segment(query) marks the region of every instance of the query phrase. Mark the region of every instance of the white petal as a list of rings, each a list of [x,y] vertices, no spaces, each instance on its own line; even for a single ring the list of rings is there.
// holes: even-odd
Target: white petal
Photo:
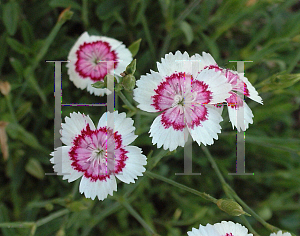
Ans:
[[[209,104],[213,104],[225,102],[225,99],[229,97],[230,96],[229,92],[230,92],[232,88],[231,84],[228,83],[226,77],[219,72],[217,72],[214,70],[205,69],[200,72],[196,78],[196,80],[202,81],[209,86],[208,90],[212,92],[212,98]]]
[[[134,134],[135,127],[133,125],[134,121],[130,118],[126,118],[126,113],[118,113],[118,111],[113,111],[114,132],[118,131],[117,132],[122,136],[122,144],[126,146],[127,145],[133,142],[137,137],[138,136]],[[98,124],[97,128],[102,127],[106,127],[107,125],[108,114],[106,111],[101,117],[98,123]],[[111,113],[109,112],[109,114],[113,114]]]
[[[182,130],[175,130],[172,126],[168,128],[164,127],[161,121],[162,115],[158,115],[160,116],[156,117],[151,126],[150,129],[149,134],[150,132],[150,137],[153,137],[152,142],[153,144],[157,144],[157,146],[159,149],[162,145],[165,150],[168,149],[171,151],[175,150],[178,146],[184,147],[185,143],[187,142],[188,136],[188,131],[186,127]]]
[[[233,128],[236,127],[239,132],[247,130],[249,126],[249,124],[253,124],[253,119],[252,119],[254,116],[251,110],[247,104],[247,103],[243,101],[244,106],[239,107],[236,109],[230,106],[228,106],[228,108],[229,118]]]
[[[216,61],[214,59],[209,53],[203,52],[202,55],[196,54],[191,57],[191,60],[199,62],[198,63],[194,65],[197,65],[197,67],[195,67],[196,70],[200,71],[204,69],[206,67],[212,65],[217,65]],[[193,74],[194,75],[195,71]],[[194,71],[194,67],[193,70]]]
[[[122,181],[126,183],[134,183],[138,176],[143,176],[142,172],[143,173],[146,169],[142,166],[147,164],[146,157],[145,155],[141,154],[141,149],[135,146],[126,146],[128,147],[124,147],[124,149],[129,152],[126,154],[128,158],[125,162],[125,166],[123,169],[122,173],[116,175],[117,178]]]
[[[72,144],[73,139],[79,134],[80,134],[83,129],[86,128],[87,124],[89,124],[91,130],[95,130],[95,127],[92,121],[89,116],[84,114],[74,112],[70,114],[70,118],[68,117],[65,118],[65,123],[62,124],[61,135],[62,135],[61,140],[65,145],[71,146]]]
[[[220,236],[218,232],[213,228],[215,227],[209,224],[208,224],[205,226],[200,225],[199,228],[200,229],[192,228],[192,231],[187,232],[188,236]]]
[[[232,235],[245,236],[253,236],[253,234],[248,234],[248,229],[240,224],[239,223],[235,223],[230,221],[229,222],[223,221],[220,223],[215,223],[213,227],[218,231],[220,235],[224,235],[232,233]]]
[[[140,104],[136,106],[142,110],[149,112],[157,112],[157,111],[154,106],[150,105],[154,102],[153,101],[151,97],[155,95],[156,94],[154,90],[157,89],[158,85],[165,79],[160,75],[162,74],[152,71],[150,72],[152,73],[141,76],[141,78],[136,82],[137,88],[134,89],[134,100]]]
[[[77,179],[83,175],[83,173],[76,170],[71,166],[72,162],[69,156],[70,146],[63,146],[58,148],[53,152],[50,155],[54,157],[50,159],[50,163],[54,164],[54,171],[59,175],[63,175],[63,180],[67,179],[69,183]]]
[[[257,91],[256,90],[249,81],[245,76],[244,78],[244,73],[239,73],[239,77],[247,86],[248,92],[249,90],[249,96],[250,94],[249,98],[261,104],[263,104],[262,98],[259,96]]]
[[[157,67],[160,74],[164,77],[172,75],[173,73],[184,72],[188,73],[189,71],[191,74],[191,70],[187,70],[186,65],[188,65],[182,62],[190,60],[190,58],[187,52],[184,52],[183,55],[180,51],[176,51],[175,55],[174,55],[171,53],[165,55],[165,58],[162,58],[161,63],[157,62]]]
[[[97,196],[99,200],[103,200],[107,198],[108,194],[112,196],[113,195],[113,191],[117,191],[117,185],[115,177],[111,175],[110,177],[103,180],[92,181],[84,176],[82,177],[79,188],[80,193],[84,193],[85,197],[94,200],[96,196]]]
[[[287,232],[285,233],[281,232],[283,231],[279,231],[276,233],[271,233],[270,236],[293,236],[291,234]]]
[[[190,133],[194,141],[196,141],[199,146],[202,142],[205,145],[210,145],[214,143],[213,139],[218,139],[218,133],[221,133],[221,126],[218,124],[223,120],[217,108],[211,105],[206,105],[207,111],[208,113],[207,120],[201,122],[202,126],[194,126],[194,128],[193,129],[189,128]]]

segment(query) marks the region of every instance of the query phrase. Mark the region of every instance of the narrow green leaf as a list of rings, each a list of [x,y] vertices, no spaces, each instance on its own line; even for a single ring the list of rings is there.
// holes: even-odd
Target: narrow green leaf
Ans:
[[[10,63],[15,71],[18,75],[20,79],[19,78],[19,82],[21,82],[21,79],[23,76],[24,69],[21,62],[17,59],[13,58],[11,58],[9,59]]]
[[[0,73],[2,68],[2,67],[4,63],[4,60],[7,54],[7,42],[6,44],[7,33],[4,33],[0,38],[0,53],[1,51],[0,56]]]
[[[20,43],[19,41],[9,37],[7,37],[6,41],[9,46],[15,51],[21,54],[28,56],[31,50],[26,46]]]
[[[186,44],[189,45],[190,45],[193,40],[194,36],[193,34],[193,30],[190,24],[185,21],[181,21],[179,24],[179,28],[181,29],[184,34],[187,41]]]
[[[21,30],[23,41],[24,39],[24,43],[28,46],[31,46],[33,43],[35,39],[34,34],[33,28],[29,22],[25,19],[23,19],[20,23]]]
[[[128,48],[132,54],[132,58],[133,57],[138,53],[140,45],[142,39],[139,39],[137,40],[131,44]]]
[[[46,97],[43,91],[40,87],[38,83],[36,78],[35,77],[33,72],[32,71],[32,67],[27,67],[24,72],[24,76],[28,82],[29,82],[32,87],[38,94],[43,102],[44,103],[46,103]]]
[[[18,109],[16,112],[16,117],[18,121],[22,119],[24,117],[31,111],[32,107],[32,103],[30,102],[24,102]]]
[[[27,131],[20,125],[16,123],[9,123],[6,130],[8,134],[12,139],[16,139],[31,147],[36,149],[41,150],[42,148],[37,139],[33,134]]]
[[[112,0],[110,1],[101,1],[100,5],[99,3],[98,5],[95,12],[97,16],[100,20],[105,20],[111,17],[116,13],[114,12],[120,12],[125,6],[125,1]]]
[[[44,171],[41,164],[40,163],[37,159],[32,158],[31,157],[25,167],[25,170],[30,174],[35,177],[39,179],[43,179],[45,175]]]
[[[7,31],[11,36],[15,34],[17,29],[19,16],[19,5],[14,1],[10,1],[4,5],[3,10],[3,22]]]
[[[209,49],[209,50],[216,61],[219,59],[219,55],[220,55],[219,51],[218,46],[215,41],[208,36],[206,35],[202,32],[200,32],[200,34],[202,37],[205,43],[205,45],[207,45]]]

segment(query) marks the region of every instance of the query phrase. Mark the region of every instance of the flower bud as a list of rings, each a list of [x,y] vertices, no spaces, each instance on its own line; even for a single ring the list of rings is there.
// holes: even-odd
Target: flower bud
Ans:
[[[231,199],[219,199],[216,204],[222,210],[230,215],[235,216],[239,216],[243,214],[250,216],[250,215],[243,210],[243,209],[238,203]]]
[[[136,69],[136,59],[135,59],[126,67],[125,74],[129,75],[129,74],[133,75],[135,73]]]
[[[8,95],[11,89],[10,83],[6,81],[0,81],[0,90],[3,95],[6,96]]]
[[[135,77],[131,74],[126,75],[123,79],[123,82],[122,83],[124,88],[128,91],[130,91],[134,89],[136,81]]]

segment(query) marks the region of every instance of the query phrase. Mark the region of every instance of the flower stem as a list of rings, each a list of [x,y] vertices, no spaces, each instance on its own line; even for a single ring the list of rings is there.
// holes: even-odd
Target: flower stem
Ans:
[[[58,211],[50,215],[35,222],[10,222],[0,223],[0,228],[4,227],[9,228],[31,228],[29,236],[34,236],[37,228],[38,227],[47,223],[55,219],[68,213],[69,213],[69,211],[68,209],[64,209],[59,211]]]
[[[120,91],[119,91],[115,93],[117,93],[117,94],[125,104],[128,108],[134,112],[136,112],[137,109],[128,101],[124,94]]]
[[[201,147],[205,154],[209,160],[218,177],[222,184],[222,185],[226,184],[226,182],[216,163],[214,160],[207,147],[203,145],[201,145]]]
[[[260,236],[253,228],[244,215],[241,215],[240,217],[243,221],[245,225],[249,230],[250,232],[254,234],[254,236]]]
[[[127,210],[145,229],[150,233],[152,234],[150,235],[157,235],[154,231],[145,221],[139,214],[138,212],[134,210],[134,208],[125,200],[127,199],[121,198],[120,197],[119,201]]]
[[[218,200],[210,195],[203,192],[200,192],[196,190],[181,184],[157,174],[147,171],[146,170],[145,174],[152,178],[155,178],[181,189],[192,193],[203,198],[203,199],[207,200],[216,204]]]
[[[89,25],[88,12],[88,0],[83,0],[82,3],[82,20],[86,29],[87,29]]]
[[[218,177],[222,184],[223,189],[227,196],[230,198],[236,199],[237,202],[249,213],[257,220],[266,228],[272,232],[276,232],[280,230],[279,228],[272,225],[268,223],[264,220],[251,209],[237,194],[230,186],[225,180],[216,163],[214,159],[210,153],[208,149],[208,148],[203,145],[201,147],[205,154],[208,158],[214,169]],[[258,235],[255,231],[251,231],[255,234]]]
[[[68,209],[64,209],[62,210],[61,210],[51,214],[48,216],[39,220],[36,222],[36,226],[38,227],[47,223],[57,218],[69,213],[69,210]]]

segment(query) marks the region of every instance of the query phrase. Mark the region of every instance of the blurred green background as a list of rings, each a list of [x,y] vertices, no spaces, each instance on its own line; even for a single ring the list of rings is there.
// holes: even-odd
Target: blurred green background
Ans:
[[[15,228],[2,227],[0,235],[14,235],[104,235],[110,236],[151,235],[137,219],[136,212],[156,234],[169,236],[184,235],[193,227],[209,223],[213,224],[225,220],[242,222],[240,218],[231,216],[220,210],[217,206],[183,190],[147,176],[140,177],[135,184],[118,183],[118,191],[103,201],[85,199],[78,191],[78,180],[73,183],[64,182],[61,176],[51,176],[43,174],[54,172],[49,161],[54,142],[54,63],[46,63],[45,60],[66,60],[70,49],[80,35],[86,30],[91,34],[108,36],[123,41],[126,47],[141,37],[140,50],[136,56],[137,62],[136,78],[156,68],[156,63],[168,52],[186,51],[191,55],[204,51],[212,54],[219,66],[236,69],[236,63],[229,63],[230,60],[253,60],[245,65],[245,75],[258,90],[264,101],[264,106],[248,100],[247,101],[254,114],[254,122],[246,132],[246,171],[256,175],[252,176],[229,176],[235,171],[236,153],[236,132],[232,128],[225,111],[222,124],[223,131],[213,145],[208,147],[227,181],[242,199],[265,220],[276,226],[300,235],[300,45],[300,3],[296,0],[206,0],[198,1],[170,0],[109,0],[105,1],[69,0],[13,0],[0,2],[0,87],[0,136],[2,144],[0,158],[0,222],[26,222]],[[155,115],[137,112],[128,114],[135,120],[136,132],[139,136],[133,144],[141,147],[153,172],[190,187],[218,198],[226,197],[218,178],[206,156],[198,145],[193,143],[193,172],[201,172],[202,176],[174,176],[183,171],[183,148],[177,148],[176,152],[168,153],[153,146],[148,132]],[[106,102],[106,97],[99,98],[77,88],[69,81],[65,65],[63,63],[62,74],[63,103],[85,103]],[[105,111],[94,107],[62,107],[62,118],[74,111],[86,112],[96,123]],[[252,217],[247,217],[253,228],[262,236],[271,234]],[[120,98],[116,103],[119,111],[128,112]],[[134,104],[131,92],[124,92],[128,99]],[[11,92],[7,86],[3,81],[10,82]],[[155,163],[163,154],[165,155],[159,162]],[[68,5],[70,9],[61,14]],[[4,153],[7,146],[9,155]]]

